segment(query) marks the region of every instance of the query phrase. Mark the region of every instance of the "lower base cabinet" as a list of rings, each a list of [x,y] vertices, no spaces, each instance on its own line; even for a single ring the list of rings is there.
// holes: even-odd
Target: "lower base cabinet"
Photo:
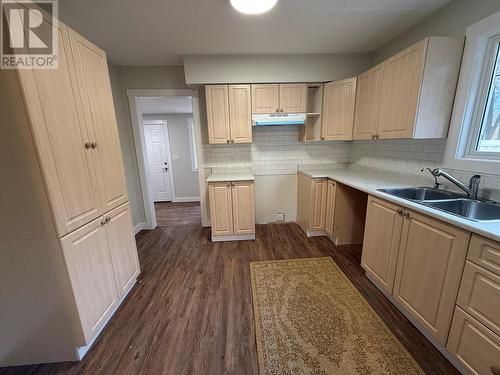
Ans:
[[[447,347],[447,349],[458,361],[464,368],[472,374],[483,375],[500,375],[500,337],[496,335],[458,307],[456,307]]]
[[[239,240],[255,239],[255,214],[254,181],[230,181],[228,182],[216,182],[208,184],[211,225],[211,229],[212,241]]]
[[[365,238],[362,257],[362,265],[371,279],[393,296],[396,301],[431,335],[442,345],[446,345],[469,243],[470,233],[456,227],[374,197],[370,197],[368,203],[368,211],[365,229]]]
[[[82,338],[81,346],[88,344],[100,329],[116,306],[121,297],[139,273],[139,266],[129,207],[125,204],[113,210],[61,239],[62,249],[81,326]]]

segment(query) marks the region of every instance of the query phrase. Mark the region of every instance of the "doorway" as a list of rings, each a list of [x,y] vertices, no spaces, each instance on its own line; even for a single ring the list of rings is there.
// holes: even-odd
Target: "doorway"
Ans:
[[[171,156],[170,147],[170,142],[168,134],[168,130],[166,122],[161,120],[145,120],[143,123],[144,127],[147,167],[148,178],[150,182],[152,199],[154,203],[161,202],[172,202],[175,198],[175,190]]]
[[[157,90],[127,90],[129,101],[136,152],[144,206],[145,220],[143,229],[152,229],[164,222],[165,212],[180,214],[182,209],[186,208],[186,214],[192,218],[193,208],[200,212],[201,220],[197,223],[205,226],[208,219],[203,213],[206,209],[206,200],[204,183],[205,179],[203,168],[198,171],[198,165],[203,165],[198,91],[192,90]]]

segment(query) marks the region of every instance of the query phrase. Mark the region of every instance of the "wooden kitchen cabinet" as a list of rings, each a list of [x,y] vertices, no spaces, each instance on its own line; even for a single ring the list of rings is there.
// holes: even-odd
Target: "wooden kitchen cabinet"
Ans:
[[[447,345],[447,349],[470,374],[483,375],[495,375],[500,373],[500,337],[494,334],[475,319],[470,316],[457,306],[455,311]]]
[[[108,213],[105,218],[106,222],[105,227],[109,245],[115,280],[119,297],[123,297],[133,284],[140,272],[139,262],[136,244],[133,232],[133,224],[129,204],[127,203]]]
[[[242,240],[255,239],[255,209],[254,186],[253,181],[239,181],[235,182],[229,181],[225,182],[212,182],[208,184],[210,210],[212,241]]]
[[[328,180],[327,185],[326,202],[325,223],[324,227],[325,231],[328,236],[332,237],[334,233],[334,224],[335,202],[335,197],[336,185],[334,180]]]
[[[382,87],[383,69],[383,64],[380,64],[359,75],[357,81],[355,110],[352,140],[356,140],[371,139],[373,135],[377,133],[377,127],[380,103],[380,96]]]
[[[96,145],[93,154],[99,182],[99,189],[103,213],[119,206],[128,200],[123,163],[119,139],[112,95],[107,66],[106,54],[93,44],[71,29],[69,33],[73,53],[76,58],[75,63],[79,90],[82,100],[84,117],[90,134]]]
[[[205,88],[207,115],[208,130],[209,144],[222,144],[230,142],[229,104],[228,85],[207,85]]]
[[[90,348],[87,344],[94,340],[133,285],[139,272],[134,234],[129,209],[121,152],[105,53],[61,22],[57,24],[59,49],[57,69],[40,69],[0,70],[0,112],[3,126],[0,131],[7,157],[0,159],[0,168],[3,172],[2,189],[8,199],[0,199],[0,234],[2,245],[0,264],[12,264],[12,273],[2,273],[2,284],[17,286],[3,293],[2,298],[13,301],[23,294],[23,303],[5,307],[2,324],[14,327],[3,339],[0,351],[0,366],[80,360]],[[47,301],[50,309],[39,304],[41,300]],[[14,253],[18,257],[15,263],[10,262]]]
[[[218,183],[209,183],[209,195],[210,211],[212,235],[217,235],[217,236],[233,234],[232,197],[231,182],[222,182]]]
[[[393,296],[438,342],[445,346],[447,339],[469,243],[470,233],[464,230],[409,210],[405,210],[401,239],[398,255],[397,265]]]
[[[307,84],[300,83],[296,84],[252,84],[252,113],[305,113],[307,110]]]
[[[311,203],[310,230],[315,231],[321,231],[324,229],[325,217],[325,205],[327,186],[327,179],[312,179],[311,194],[312,199]]]
[[[447,138],[450,119],[461,61],[464,42],[462,38],[440,37],[428,37],[402,51],[359,76],[353,139],[432,138]]]
[[[76,304],[83,334],[84,341],[79,343],[79,347],[88,344],[106,321],[118,301],[118,294],[114,277],[113,265],[109,248],[105,225],[100,223],[105,219],[99,218],[92,222],[64,237],[61,241],[64,257]]]
[[[251,85],[228,85],[229,103],[229,112],[230,138],[232,143],[252,143],[251,110]]]
[[[403,209],[398,206],[377,198],[370,196],[368,199],[366,220],[361,261],[362,266],[370,277],[381,287],[392,295],[402,228],[403,224]]]
[[[207,85],[205,88],[209,144],[241,143],[252,143],[251,112],[251,94],[250,85]]]
[[[255,234],[255,210],[254,187],[254,183],[242,182],[234,182],[232,185],[232,196],[233,218],[233,230],[235,235],[246,234]]]
[[[346,79],[346,80],[324,83],[323,94],[322,118],[321,127],[321,139],[326,141],[341,140],[351,140],[352,136],[354,116],[354,110],[356,94],[356,87],[357,77]]]
[[[280,84],[279,90],[280,104],[280,112],[287,113],[305,113],[307,110],[307,95],[308,91],[307,84],[298,83],[300,84]]]

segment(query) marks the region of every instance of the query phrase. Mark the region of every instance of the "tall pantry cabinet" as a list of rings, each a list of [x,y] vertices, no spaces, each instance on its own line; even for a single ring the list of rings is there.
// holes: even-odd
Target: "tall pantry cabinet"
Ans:
[[[140,271],[128,200],[105,53],[59,21],[58,28],[59,45],[58,70],[0,70],[0,138],[3,144],[0,160],[1,191],[0,206],[0,366],[75,360],[81,359],[135,282]]]

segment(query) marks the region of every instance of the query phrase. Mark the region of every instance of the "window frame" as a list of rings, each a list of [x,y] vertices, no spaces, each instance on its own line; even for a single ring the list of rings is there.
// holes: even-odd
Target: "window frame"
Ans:
[[[459,81],[452,115],[448,140],[445,155],[444,166],[451,169],[457,169],[475,172],[498,174],[500,169],[500,153],[480,151],[475,149],[481,131],[483,115],[485,111],[494,67],[497,49],[500,42],[500,11],[468,27],[466,31],[466,40]]]

